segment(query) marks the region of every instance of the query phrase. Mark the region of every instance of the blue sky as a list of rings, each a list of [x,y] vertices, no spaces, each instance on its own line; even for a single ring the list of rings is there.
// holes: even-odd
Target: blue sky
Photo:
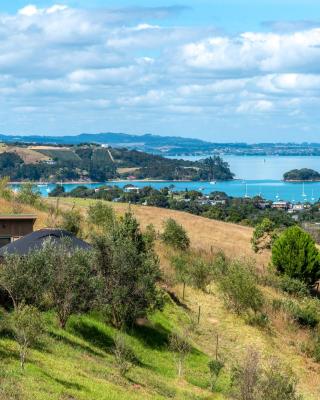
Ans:
[[[0,132],[4,133],[65,135],[86,132],[108,132],[148,133],[196,137],[214,141],[320,141],[320,7],[315,0],[258,0],[188,0],[180,1],[82,0],[48,1],[0,0]]]

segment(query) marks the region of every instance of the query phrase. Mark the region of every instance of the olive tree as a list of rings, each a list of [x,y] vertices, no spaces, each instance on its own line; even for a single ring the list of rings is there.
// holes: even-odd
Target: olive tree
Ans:
[[[149,240],[146,240],[141,231],[138,223],[131,213],[127,213],[114,227],[111,232],[96,237],[94,241],[96,253],[95,263],[103,282],[103,289],[101,297],[101,301],[108,320],[117,328],[127,327],[133,324],[137,318],[146,316],[147,312],[162,306],[162,297],[156,283],[160,277],[159,261]]]
[[[20,363],[22,370],[24,367],[26,358],[28,351],[31,347],[37,343],[43,331],[43,323],[41,315],[39,311],[35,307],[23,304],[21,304],[14,309],[14,310],[8,317],[8,327],[13,333],[14,337],[18,344],[19,348],[20,359]]]

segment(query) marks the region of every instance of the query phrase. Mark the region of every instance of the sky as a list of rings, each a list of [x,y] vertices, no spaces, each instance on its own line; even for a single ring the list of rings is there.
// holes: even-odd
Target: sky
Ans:
[[[314,0],[189,0],[174,1],[164,0],[75,0],[49,1],[0,0],[0,133],[13,134],[65,135],[82,133],[117,132],[140,134],[148,133],[192,137],[218,142],[320,142],[320,3]]]

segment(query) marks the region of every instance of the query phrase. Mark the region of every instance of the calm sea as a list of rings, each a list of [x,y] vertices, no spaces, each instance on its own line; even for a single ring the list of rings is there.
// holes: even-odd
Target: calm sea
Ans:
[[[320,183],[286,183],[281,181],[283,173],[294,168],[311,168],[320,171],[320,157],[281,157],[241,156],[225,156],[224,159],[230,164],[230,168],[236,175],[237,180],[229,182],[218,182],[213,185],[208,182],[157,182],[153,181],[147,182],[142,182],[132,181],[132,184],[141,187],[148,185],[152,186],[158,189],[174,184],[176,190],[201,190],[204,194],[208,194],[214,191],[221,191],[226,192],[229,196],[240,197],[248,196],[251,197],[258,195],[270,200],[275,200],[280,199],[295,202],[309,201],[312,202],[317,201],[320,197]],[[38,188],[43,196],[47,196],[50,191],[54,189],[54,184],[47,185],[39,185]],[[65,190],[70,191],[80,185],[72,184],[64,184]],[[108,182],[108,184],[114,184],[120,187],[124,186],[129,182]],[[98,184],[85,184],[89,188],[96,188],[106,183],[100,183]],[[197,157],[185,157],[185,159],[195,160]],[[18,189],[20,185],[13,185],[14,188]]]

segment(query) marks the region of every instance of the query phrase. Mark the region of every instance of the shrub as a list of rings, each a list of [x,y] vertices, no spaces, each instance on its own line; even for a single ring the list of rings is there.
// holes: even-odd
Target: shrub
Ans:
[[[287,229],[275,242],[272,248],[272,262],[279,272],[293,278],[298,279],[310,285],[314,283],[318,279],[320,270],[320,257],[314,241],[310,235],[297,226],[294,226]]]
[[[253,233],[253,236],[251,240],[253,250],[256,252],[267,248],[271,248],[271,244],[273,240],[274,236],[273,232],[274,228],[274,224],[270,219],[266,218],[264,218],[261,223],[257,225]]]
[[[286,368],[280,364],[280,363],[277,359],[273,359],[269,364],[264,370],[260,384],[260,400],[302,400],[302,397],[297,394],[297,380],[290,368]]]
[[[196,288],[205,291],[207,287],[211,282],[213,278],[213,269],[211,265],[198,258],[189,264],[189,279],[191,284]]]
[[[79,235],[81,231],[81,227],[82,217],[79,211],[75,209],[73,209],[69,211],[65,211],[62,215],[62,220],[60,226],[63,229],[71,233],[76,236],[78,236]]]
[[[177,249],[182,250],[187,250],[190,246],[190,240],[184,228],[173,219],[169,218],[170,219],[167,219],[164,225],[164,231],[162,235],[162,240],[167,244]]]
[[[300,298],[301,297],[306,297],[310,293],[307,285],[303,282],[297,279],[292,278],[286,275],[283,275],[279,280],[279,285],[282,290],[287,293],[291,295],[293,295]]]
[[[209,369],[210,373],[210,386],[212,391],[213,391],[218,378],[219,378],[219,376],[224,367],[224,363],[221,361],[217,359],[215,360],[211,360],[208,364]]]
[[[88,215],[88,221],[102,228],[107,230],[112,228],[115,222],[116,217],[114,211],[112,207],[106,204],[105,205],[102,201],[98,201],[94,203],[95,204],[89,206]]]
[[[132,362],[134,358],[133,355],[132,349],[127,345],[124,334],[122,333],[117,333],[114,340],[114,346],[113,353],[115,357],[116,366],[119,372],[122,377],[125,377],[126,375],[132,367]]]
[[[21,187],[17,195],[17,199],[20,203],[27,204],[33,206],[39,206],[41,203],[41,195],[36,186],[31,183],[24,183]]]
[[[224,275],[220,279],[219,283],[221,290],[224,294],[228,303],[237,313],[246,312],[250,310],[257,312],[261,310],[264,302],[262,293],[257,286],[253,270],[249,265],[239,261],[235,261],[228,265]]]

